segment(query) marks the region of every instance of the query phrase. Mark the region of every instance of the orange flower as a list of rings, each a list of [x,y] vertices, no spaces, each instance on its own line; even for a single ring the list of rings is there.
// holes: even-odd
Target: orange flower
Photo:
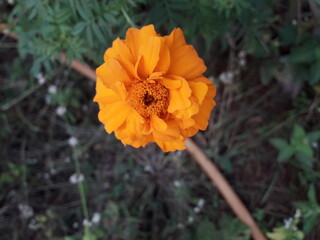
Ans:
[[[181,150],[185,148],[184,142],[186,138],[192,136],[199,131],[207,128],[210,113],[215,104],[214,97],[216,93],[215,87],[207,78],[202,75],[206,70],[203,60],[198,55],[194,48],[186,43],[182,30],[178,28],[172,31],[170,35],[162,37],[156,33],[153,25],[149,25],[140,29],[132,28],[128,29],[125,40],[116,39],[111,48],[107,49],[104,55],[104,63],[96,71],[97,75],[96,94],[94,101],[98,102],[100,108],[99,119],[105,126],[106,131],[110,133],[114,132],[116,137],[121,140],[124,145],[128,144],[137,147],[145,146],[149,142],[156,142],[163,151]]]

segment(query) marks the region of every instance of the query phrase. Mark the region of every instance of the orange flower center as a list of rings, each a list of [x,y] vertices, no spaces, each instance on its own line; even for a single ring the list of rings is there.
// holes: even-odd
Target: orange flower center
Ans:
[[[128,102],[130,106],[134,109],[143,117],[149,117],[152,115],[156,115],[162,117],[166,113],[168,106],[168,90],[157,81],[147,82],[149,81],[144,81],[140,82],[134,82],[129,92],[128,98]]]

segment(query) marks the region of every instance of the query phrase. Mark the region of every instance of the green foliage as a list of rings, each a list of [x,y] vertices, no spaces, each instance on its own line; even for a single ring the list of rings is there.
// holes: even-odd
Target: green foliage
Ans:
[[[294,219],[290,218],[290,219],[285,220],[288,221],[288,226],[284,226],[275,228],[274,227],[273,232],[266,233],[270,240],[303,240],[304,238],[304,234],[302,231],[298,230],[297,231],[298,222],[299,224],[299,219]]]
[[[307,196],[308,196],[308,201],[300,202],[295,203],[295,206],[301,209],[303,220],[303,229],[305,233],[309,233],[314,227],[315,225],[319,223],[320,219],[320,204],[317,200],[316,197],[316,193],[314,185],[310,185]]]
[[[279,162],[283,162],[288,160],[294,156],[296,160],[300,163],[302,167],[308,168],[312,167],[313,161],[314,151],[313,153],[312,143],[314,143],[320,139],[320,131],[314,131],[307,134],[304,129],[299,125],[295,125],[292,132],[291,137],[289,143],[287,140],[279,138],[274,138],[270,140],[273,146],[278,149],[279,153],[277,158]]]

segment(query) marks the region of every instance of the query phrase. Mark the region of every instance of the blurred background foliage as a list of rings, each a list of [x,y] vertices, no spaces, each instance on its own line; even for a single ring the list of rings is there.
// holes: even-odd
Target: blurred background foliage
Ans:
[[[160,239],[207,240],[211,239],[240,240],[250,239],[250,232],[233,215],[228,206],[191,158],[184,152],[163,154],[153,145],[138,150],[122,146],[114,137],[106,134],[97,119],[97,105],[91,102],[94,95],[94,84],[61,63],[61,52],[65,52],[68,60],[78,59],[95,68],[103,61],[103,53],[117,37],[124,38],[127,28],[154,24],[159,33],[168,34],[176,27],[182,28],[189,43],[194,45],[208,66],[206,74],[218,87],[217,105],[213,112],[208,129],[196,135],[195,140],[212,160],[218,165],[253,214],[268,237],[275,240],[320,239],[320,153],[319,149],[320,129],[320,0],[127,0],[17,0],[0,0],[0,21],[11,26],[0,35],[0,142],[0,239],[62,239],[67,240],[86,239]],[[19,41],[12,40],[7,35],[9,30],[18,35]]]

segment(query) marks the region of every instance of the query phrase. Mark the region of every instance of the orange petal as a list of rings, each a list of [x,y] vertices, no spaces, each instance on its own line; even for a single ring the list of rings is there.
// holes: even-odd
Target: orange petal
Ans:
[[[170,52],[168,47],[165,43],[164,38],[161,38],[161,47],[159,55],[159,60],[157,66],[155,67],[155,71],[166,73],[168,70],[170,66]]]
[[[174,116],[180,119],[188,119],[192,117],[194,115],[198,113],[200,108],[199,107],[199,103],[198,105],[197,101],[194,96],[191,96],[190,99],[191,103],[190,107],[187,108],[182,110],[179,110],[173,113]]]
[[[153,25],[149,25],[139,29],[133,28],[129,28],[126,34],[125,44],[126,42],[126,44],[129,48],[132,54],[134,61],[135,62],[136,62],[140,54],[140,47],[143,47],[143,42],[150,36],[157,36],[157,33],[156,33]]]
[[[163,78],[161,79],[159,79],[159,80],[163,86],[164,86],[168,89],[176,89],[180,88],[182,84],[181,80],[177,79]]]
[[[107,49],[104,55],[104,61],[107,62],[111,59],[113,58],[119,61],[119,62],[124,69],[132,76],[133,76],[134,70],[134,60],[130,50],[125,43],[124,40],[117,38],[113,43],[112,47]]]
[[[174,142],[169,142],[158,140],[156,140],[157,145],[162,149],[162,151],[166,152],[173,151],[181,150],[185,149],[185,145],[184,140],[182,140]]]
[[[166,130],[159,131],[157,128],[153,128],[153,136],[155,140],[166,141],[176,141],[179,139],[180,133],[180,128],[178,122],[172,119],[173,120],[170,120],[166,121],[167,126]]]
[[[176,76],[175,77],[175,78],[181,81],[181,87],[177,89],[169,89],[169,101],[168,112],[171,113],[178,110],[187,108],[188,107],[191,105],[191,100],[190,102],[189,98],[191,95],[191,91],[189,87],[188,82],[184,79],[180,77]]]
[[[162,119],[160,118],[156,115],[152,115],[151,118],[151,123],[152,127],[158,130],[159,131],[164,131],[166,130],[168,126],[166,122]]]
[[[188,80],[195,78],[199,76],[204,72],[206,71],[206,67],[202,59],[198,57],[198,55],[193,46],[189,45],[185,45],[171,50],[171,64],[169,69],[167,73],[168,74],[178,75],[183,77]]]
[[[208,88],[207,84],[203,83],[204,82],[200,82],[188,81],[189,85],[192,92],[192,95],[196,97],[197,98],[197,102],[201,105],[207,93],[208,89]]]
[[[105,124],[105,128],[108,133],[110,133],[121,126],[125,121],[130,110],[130,108],[125,101],[118,101],[111,104],[106,105],[102,108],[100,110],[98,117],[101,122]],[[121,112],[119,112],[119,109],[121,109]]]
[[[161,45],[161,41],[160,37],[150,36],[149,36],[141,47],[141,52],[142,58],[138,67],[138,73],[140,77],[147,78],[153,72],[159,60],[159,56]]]
[[[113,103],[111,102],[119,101],[120,99],[118,95],[112,90],[108,88],[104,85],[99,77],[97,77],[96,86],[96,94],[93,100],[93,101],[104,104]]]
[[[208,91],[200,107],[199,113],[198,113],[192,117],[195,121],[196,125],[199,129],[204,130],[206,129],[208,125],[208,121],[210,117],[210,114],[212,109],[216,104],[214,100],[214,97],[216,93],[216,89],[214,85],[208,80],[209,81],[206,81],[208,85]]]
[[[131,80],[125,69],[122,67],[118,61],[114,59],[110,59],[109,61],[103,64],[99,67],[97,68],[96,72],[97,76],[101,79],[105,86],[110,88],[115,82],[120,81],[124,83],[125,85],[129,85],[131,82]]]
[[[165,36],[164,39],[167,45],[170,49],[175,49],[182,46],[186,45],[186,43],[184,35],[181,29],[179,28],[177,28],[173,30],[169,36]]]

